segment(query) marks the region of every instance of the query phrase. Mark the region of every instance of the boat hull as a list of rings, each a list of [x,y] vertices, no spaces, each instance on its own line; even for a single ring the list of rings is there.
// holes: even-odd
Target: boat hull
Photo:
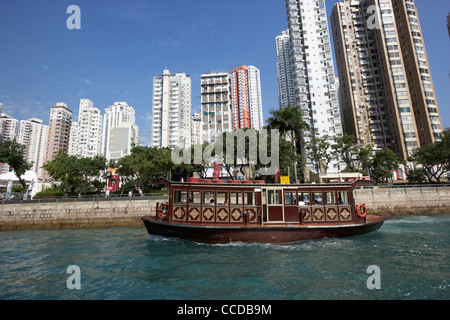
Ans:
[[[153,217],[143,217],[142,219],[149,234],[167,237],[173,237],[195,242],[204,243],[227,243],[234,242],[257,243],[288,243],[303,240],[352,236],[377,231],[382,225],[387,218],[376,216],[368,216],[366,222],[358,224],[334,225],[321,225],[263,226],[210,226],[186,224],[177,224],[162,222],[157,220]]]

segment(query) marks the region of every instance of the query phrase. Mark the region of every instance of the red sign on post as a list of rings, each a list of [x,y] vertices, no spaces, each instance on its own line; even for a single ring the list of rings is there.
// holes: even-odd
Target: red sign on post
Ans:
[[[108,181],[108,190],[114,192],[118,190],[119,188],[119,175],[114,175],[110,177]]]

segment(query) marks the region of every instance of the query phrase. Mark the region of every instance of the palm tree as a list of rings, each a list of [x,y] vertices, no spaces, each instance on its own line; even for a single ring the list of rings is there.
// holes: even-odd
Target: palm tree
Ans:
[[[281,108],[278,110],[270,110],[271,117],[266,120],[268,129],[277,129],[280,131],[281,137],[286,140],[291,140],[295,149],[296,155],[301,155],[302,167],[302,175],[304,175],[304,165],[306,162],[306,157],[303,146],[303,130],[309,130],[310,126],[302,119],[303,113],[299,107],[295,105],[290,105],[287,107]],[[304,181],[304,177],[300,179]]]
[[[280,130],[281,136],[287,140],[291,138],[293,143],[296,148],[301,147],[303,138],[302,131],[310,129],[309,125],[304,121],[302,119],[303,113],[298,106],[293,105],[289,105],[288,107],[281,108],[278,110],[270,110],[271,117],[266,120],[268,129],[276,129]]]

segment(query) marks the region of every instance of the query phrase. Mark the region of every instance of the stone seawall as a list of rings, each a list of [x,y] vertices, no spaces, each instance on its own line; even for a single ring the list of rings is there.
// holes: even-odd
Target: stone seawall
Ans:
[[[141,217],[154,214],[155,212],[156,203],[166,201],[165,198],[142,200],[138,198],[119,200],[112,199],[105,199],[85,201],[69,200],[54,202],[43,201],[41,202],[28,202],[13,204],[4,204],[0,205],[0,230],[23,229],[67,228],[88,227],[113,226],[142,226]]]
[[[381,188],[361,189],[355,189],[355,198],[357,204],[363,203],[367,207],[369,214],[382,215],[425,215],[450,213],[450,186],[427,186],[424,187]]]
[[[31,202],[0,204],[0,230],[29,229],[49,229],[108,226],[143,226],[140,218],[147,215],[155,215],[156,202],[165,202],[167,197],[149,198],[136,197],[131,199],[95,199],[87,201],[69,200]],[[424,215],[450,213],[450,187],[446,186],[433,187],[380,188],[360,189],[355,190],[356,204],[364,203],[367,207],[369,214],[382,215]]]

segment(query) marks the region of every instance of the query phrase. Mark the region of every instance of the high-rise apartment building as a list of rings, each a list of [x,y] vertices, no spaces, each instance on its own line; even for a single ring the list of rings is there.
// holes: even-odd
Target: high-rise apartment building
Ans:
[[[232,117],[233,129],[248,128],[253,128],[258,130],[262,129],[263,125],[262,96],[261,98],[260,70],[256,68],[257,67],[244,65],[232,70],[230,74],[231,109]]]
[[[191,102],[191,80],[190,76],[183,73],[172,74],[166,69],[163,74],[153,78],[153,102],[152,125],[152,141],[151,145],[155,147],[168,147],[172,148],[178,146],[181,148],[189,148],[191,143],[190,138]]]
[[[78,153],[78,138],[79,126],[78,122],[73,122],[71,127],[69,145],[68,154],[71,155],[77,155]]]
[[[19,122],[19,120],[15,119],[12,117],[4,113],[2,113],[0,117],[0,141],[7,140],[12,140],[16,139]]]
[[[292,73],[292,67],[291,54],[290,41],[289,30],[286,30],[276,37],[277,72],[278,86],[279,107],[282,108],[288,107],[290,105],[296,105],[295,89],[294,84],[294,79]]]
[[[71,133],[71,144],[69,144],[69,149],[71,153],[76,152],[73,154],[83,157],[94,157],[101,154],[102,121],[101,112],[99,108],[95,107],[93,102],[88,99],[80,99],[78,122],[74,125],[78,128]]]
[[[296,104],[303,112],[303,120],[308,123],[311,129],[304,132],[305,145],[310,144],[312,133],[320,137],[327,135],[331,139],[343,133],[339,105],[331,45],[325,1],[309,0],[286,0],[287,13],[290,38],[291,60],[295,90]],[[337,160],[329,163],[328,172],[336,172],[341,169]],[[307,154],[307,167],[317,172],[318,164],[309,159]]]
[[[109,141],[109,145],[108,160],[118,160],[123,157],[131,154],[131,149],[134,147],[139,145],[139,127],[129,122],[123,122],[122,124],[113,128],[110,132]]]
[[[201,129],[202,143],[210,143],[214,141],[225,132],[228,132],[232,130],[232,120],[230,98],[230,76],[228,72],[213,72],[209,73],[201,74],[201,107],[202,127]]]
[[[115,127],[119,127],[124,123],[130,123],[133,127],[135,124],[135,111],[133,107],[129,105],[125,102],[116,102],[112,105],[105,109],[105,113],[103,118],[102,139],[101,153],[109,160],[110,158],[109,152],[110,148],[110,138],[111,132]]]
[[[264,126],[263,119],[262,96],[261,91],[260,70],[253,66],[248,66],[248,85],[249,91],[248,98],[249,96],[250,116],[250,127],[257,130],[261,130]]]
[[[442,126],[417,12],[413,0],[402,1],[398,0],[363,0],[357,1],[343,0],[335,5],[331,18],[337,64],[340,82],[342,104],[347,133],[354,135],[358,143],[370,144],[376,148],[389,147],[405,159],[414,152],[415,148],[433,142],[442,135]]]
[[[202,117],[200,112],[194,112],[196,113],[192,114],[191,121],[191,130],[190,134],[191,138],[191,145],[202,144]]]
[[[18,142],[26,146],[24,158],[28,163],[32,163],[31,170],[35,172],[38,178],[42,178],[44,174],[44,171],[41,167],[44,163],[45,158],[48,134],[48,126],[42,124],[42,120],[34,118],[26,120],[20,120],[17,138]]]
[[[46,151],[46,155],[44,163],[51,161],[56,154],[61,150],[68,152],[69,148],[70,132],[72,121],[72,111],[68,109],[67,104],[63,103],[57,103],[56,105],[51,107],[50,114],[48,134]]]

